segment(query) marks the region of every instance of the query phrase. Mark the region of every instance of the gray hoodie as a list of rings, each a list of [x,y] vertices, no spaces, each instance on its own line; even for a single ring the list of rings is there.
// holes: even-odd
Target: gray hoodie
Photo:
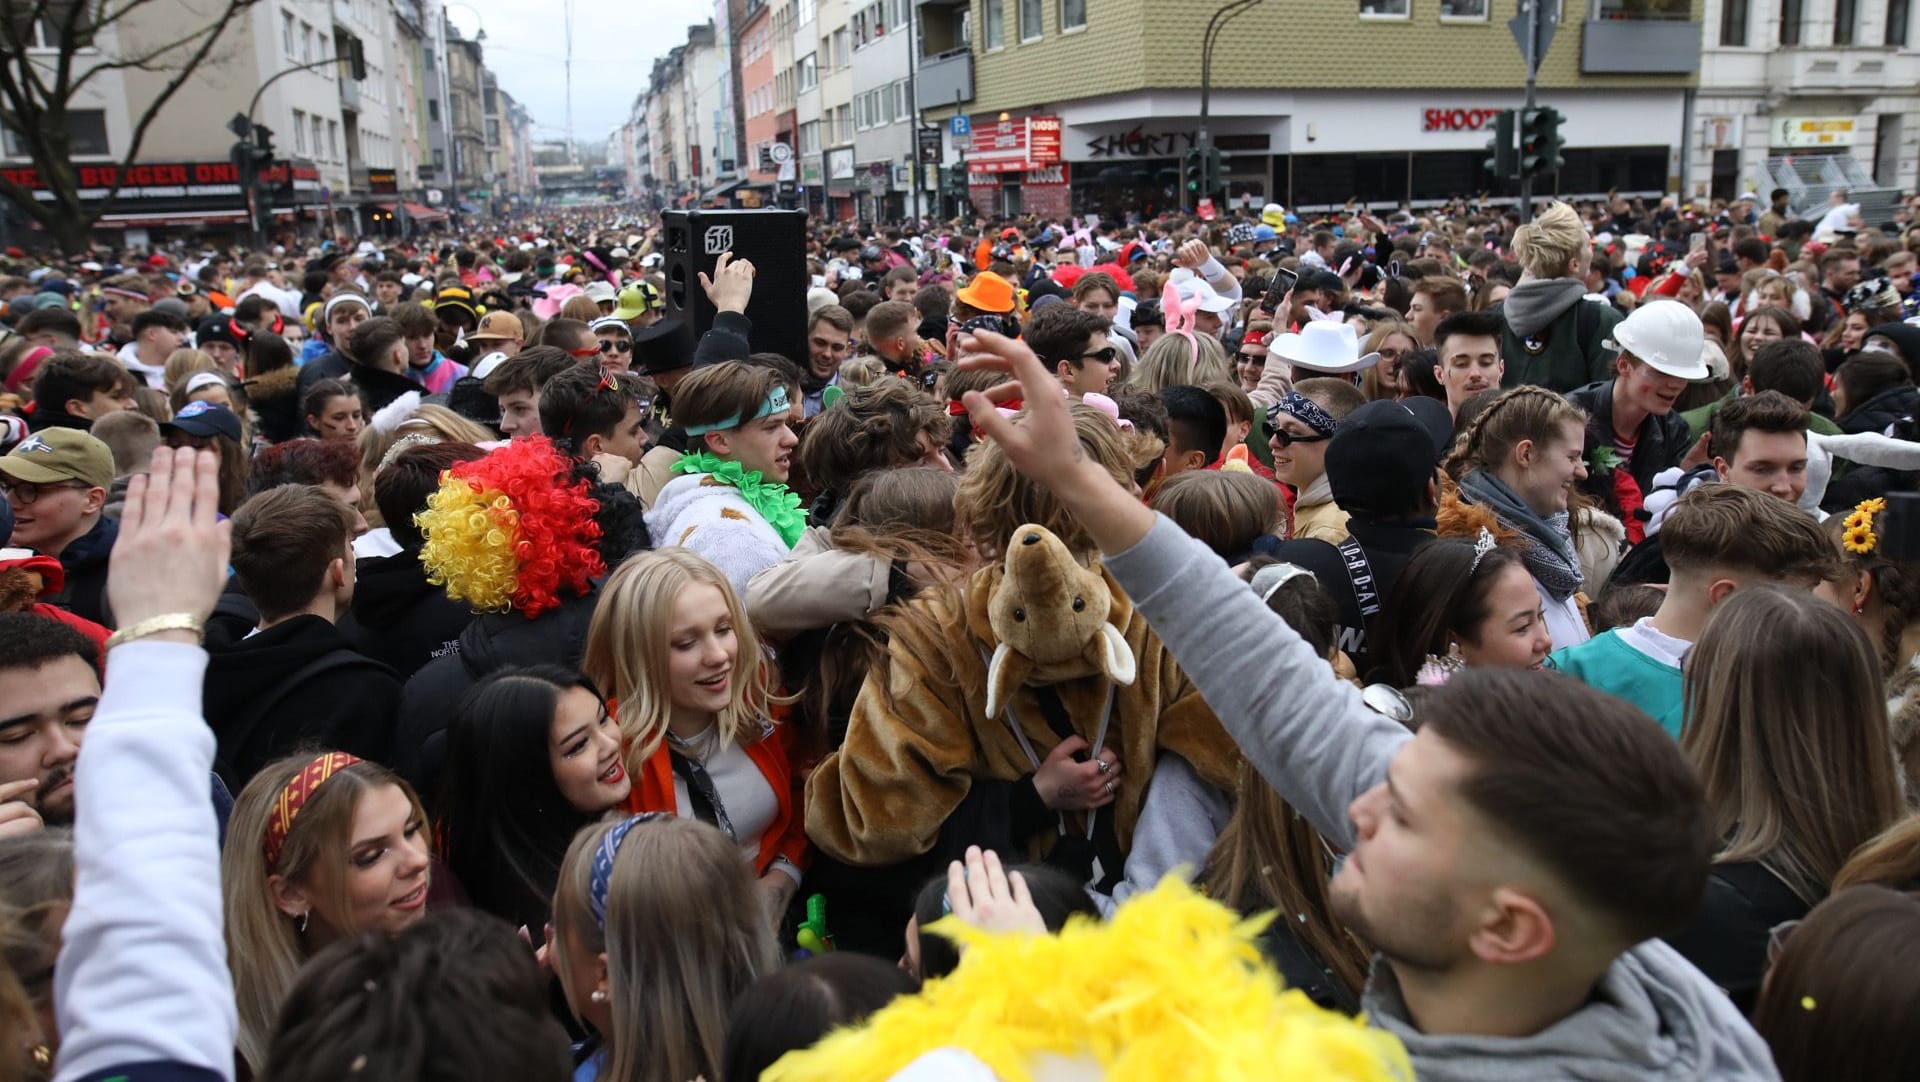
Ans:
[[[1523,277],[1504,300],[1503,309],[1508,323],[1521,338],[1532,336],[1549,325],[1587,293],[1585,282],[1571,278],[1544,279]]]
[[[1149,535],[1127,551],[1106,557],[1106,564],[1260,773],[1337,847],[1351,848],[1355,837],[1345,810],[1355,797],[1380,782],[1394,753],[1413,736],[1405,727],[1367,708],[1357,688],[1332,676],[1323,660],[1206,548],[1161,515]],[[1586,1007],[1527,1039],[1421,1034],[1411,1026],[1388,964],[1378,965],[1366,999],[1370,1019],[1405,1042],[1421,1082],[1507,1079],[1546,1082],[1556,1079],[1759,1082],[1778,1078],[1765,1045],[1713,984],[1664,944],[1649,941],[1627,952],[1608,970]]]

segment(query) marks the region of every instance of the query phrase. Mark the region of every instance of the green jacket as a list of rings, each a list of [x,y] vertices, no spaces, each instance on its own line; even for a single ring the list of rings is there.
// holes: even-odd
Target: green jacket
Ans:
[[[1500,306],[1503,323],[1501,352],[1504,363],[1503,389],[1524,384],[1541,385],[1563,395],[1593,382],[1609,380],[1615,375],[1616,351],[1608,346],[1614,327],[1624,318],[1618,309],[1605,301],[1587,299],[1584,285],[1572,279],[1523,280]]]
[[[1736,398],[1739,391],[1735,389],[1730,391],[1721,399],[1682,414],[1695,438],[1709,430],[1713,418],[1722,407]],[[1832,436],[1843,434],[1843,430],[1832,420],[1814,412],[1810,417],[1809,430],[1818,434]]]

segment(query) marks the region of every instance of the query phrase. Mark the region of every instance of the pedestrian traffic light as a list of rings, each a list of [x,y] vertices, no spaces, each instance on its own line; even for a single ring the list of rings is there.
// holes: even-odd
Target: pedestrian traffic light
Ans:
[[[1204,194],[1206,158],[1201,151],[1196,148],[1187,150],[1182,159],[1182,182],[1184,191],[1190,200],[1196,200]]]
[[[1561,153],[1564,144],[1559,135],[1559,127],[1565,118],[1558,110],[1551,107],[1539,107],[1523,111],[1521,127],[1520,167],[1522,177],[1537,178],[1557,173],[1564,163]]]
[[[1494,137],[1485,145],[1489,156],[1483,162],[1484,168],[1495,178],[1505,179],[1518,176],[1518,166],[1516,130],[1516,111],[1503,109],[1494,119]]]

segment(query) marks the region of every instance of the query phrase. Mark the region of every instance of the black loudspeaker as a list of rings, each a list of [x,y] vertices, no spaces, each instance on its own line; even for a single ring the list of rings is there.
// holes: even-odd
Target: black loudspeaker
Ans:
[[[681,320],[684,356],[691,357],[700,338],[712,325],[716,310],[699,283],[702,272],[711,277],[719,255],[724,252],[751,262],[756,270],[753,293],[745,315],[752,321],[751,344],[755,352],[780,353],[804,368],[807,361],[806,331],[808,276],[804,211],[771,209],[699,209],[664,212],[663,245],[667,316]]]

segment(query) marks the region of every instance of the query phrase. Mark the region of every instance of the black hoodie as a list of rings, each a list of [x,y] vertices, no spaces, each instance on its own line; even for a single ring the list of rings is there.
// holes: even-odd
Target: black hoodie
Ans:
[[[217,770],[235,793],[259,770],[279,757],[307,748],[340,750],[383,763],[390,760],[396,711],[402,684],[390,669],[353,651],[340,631],[322,616],[300,615],[238,640],[216,627],[209,628],[204,711],[218,741]],[[335,654],[334,663],[318,671],[308,668]]]
[[[356,563],[356,582],[350,612],[341,618],[338,628],[354,649],[390,667],[404,682],[438,656],[459,651],[459,637],[474,616],[464,603],[448,599],[443,588],[429,583],[417,552],[404,551],[394,556],[365,558]]]
[[[597,594],[566,599],[559,607],[531,620],[516,611],[486,614],[473,619],[459,637],[457,651],[436,657],[407,681],[400,703],[400,719],[395,738],[393,766],[431,801],[438,793],[439,773],[445,754],[445,731],[468,690],[482,677],[505,668],[549,664],[577,667],[582,659]]]

